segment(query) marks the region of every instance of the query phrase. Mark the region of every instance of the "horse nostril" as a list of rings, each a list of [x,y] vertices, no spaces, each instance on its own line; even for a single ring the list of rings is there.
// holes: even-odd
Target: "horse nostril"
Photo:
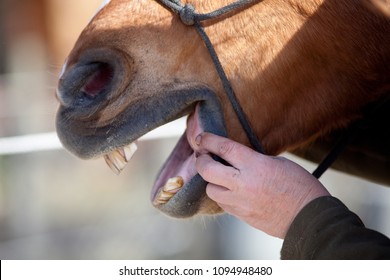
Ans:
[[[103,92],[110,83],[112,81],[113,75],[113,69],[106,63],[96,63],[98,67],[97,67],[96,71],[91,74],[90,75],[86,80],[85,83],[80,90],[87,98],[91,98],[92,99],[96,98],[99,94]]]
[[[115,49],[105,48],[98,48],[73,53],[69,56],[60,77],[57,90],[57,95],[61,105],[62,106],[71,110],[75,110],[81,114],[85,113],[90,115],[92,111],[97,113],[99,108],[108,104],[113,98],[122,93],[132,79],[134,70],[133,65],[134,65],[132,57],[127,54]]]
[[[58,96],[63,105],[68,106],[89,105],[84,103],[87,101],[92,101],[96,99],[109,91],[109,89],[114,77],[114,69],[110,64],[102,62],[91,62],[86,64],[80,63],[75,65],[61,77],[58,88]]]

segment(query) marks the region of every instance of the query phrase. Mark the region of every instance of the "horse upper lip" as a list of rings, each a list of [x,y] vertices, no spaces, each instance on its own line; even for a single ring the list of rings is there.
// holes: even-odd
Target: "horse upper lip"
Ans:
[[[77,107],[60,106],[57,115],[56,123],[57,133],[62,143],[67,149],[78,157],[87,159],[101,156],[110,152],[118,147],[123,147],[136,140],[153,129],[187,114],[192,111],[191,107],[198,101],[206,100],[211,115],[206,122],[215,127],[223,134],[225,130],[223,120],[221,121],[221,111],[219,102],[212,91],[207,88],[201,87],[194,88],[172,89],[159,93],[154,96],[135,101],[131,103],[110,122],[99,126],[97,119],[92,117],[88,119],[85,118],[85,112]]]

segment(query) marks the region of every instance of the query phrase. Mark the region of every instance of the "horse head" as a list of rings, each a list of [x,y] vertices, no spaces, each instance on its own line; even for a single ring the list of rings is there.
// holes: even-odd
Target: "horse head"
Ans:
[[[151,198],[154,205],[166,214],[176,217],[188,217],[198,214],[211,214],[220,212],[220,208],[205,195],[206,182],[196,173],[193,147],[196,136],[203,131],[215,133],[249,145],[247,138],[226,95],[207,48],[194,28],[183,24],[178,16],[157,1],[145,0],[110,0],[95,16],[81,34],[63,67],[57,91],[60,106],[57,117],[57,132],[64,146],[74,154],[84,159],[105,157],[114,170],[119,171],[130,158],[131,144],[148,131],[180,117],[188,115],[186,130],[161,170],[152,189]],[[256,1],[249,8],[231,12],[228,16],[202,23],[217,53],[244,112],[266,153],[272,155],[302,147],[324,135],[347,126],[362,115],[366,106],[385,96],[389,83],[389,19],[370,1],[349,2],[336,0],[286,1]],[[197,12],[209,12],[228,4],[227,0],[215,1],[191,1]]]

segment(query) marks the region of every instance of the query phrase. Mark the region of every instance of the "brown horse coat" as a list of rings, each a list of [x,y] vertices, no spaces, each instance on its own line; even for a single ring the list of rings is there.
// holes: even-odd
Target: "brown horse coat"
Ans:
[[[178,175],[184,178],[184,186],[166,203],[155,205],[171,216],[185,217],[200,213],[214,213],[220,210],[204,193],[205,183],[194,170],[191,145],[195,134],[205,130],[227,136],[248,146],[248,141],[227,99],[208,52],[194,28],[183,25],[177,16],[156,1],[146,0],[112,0],[95,16],[80,36],[68,58],[60,78],[57,94],[61,104],[57,118],[57,131],[65,147],[82,158],[91,158],[116,153],[117,157],[124,157],[124,147],[152,129],[176,118],[190,114],[189,127],[163,168],[152,191],[152,201],[168,179]],[[204,25],[244,111],[267,153],[274,155],[286,151],[292,151],[316,161],[321,159],[338,134],[369,112],[371,107],[387,96],[389,91],[390,21],[386,13],[389,9],[389,1],[379,1],[311,0],[266,0],[219,20],[211,20]],[[389,183],[389,106],[388,103],[358,140],[352,143],[335,166],[344,171]],[[198,12],[209,12],[231,2],[226,0],[216,1],[190,1]]]

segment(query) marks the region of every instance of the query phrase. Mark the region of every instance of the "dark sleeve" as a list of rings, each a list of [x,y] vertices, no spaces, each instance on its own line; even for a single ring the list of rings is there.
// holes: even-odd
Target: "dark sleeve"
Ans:
[[[366,228],[358,216],[352,212],[338,199],[330,196],[316,198],[302,209],[293,222],[288,231],[283,244],[281,254],[281,259],[390,259],[390,239],[377,231],[371,230]]]

